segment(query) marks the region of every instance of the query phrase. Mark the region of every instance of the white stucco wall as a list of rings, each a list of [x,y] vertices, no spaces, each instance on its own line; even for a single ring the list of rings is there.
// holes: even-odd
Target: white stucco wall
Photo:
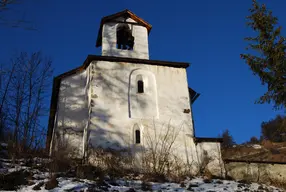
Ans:
[[[172,153],[177,156],[178,160],[181,160],[192,168],[194,173],[198,170],[198,166],[202,161],[204,150],[212,159],[207,168],[215,175],[221,175],[221,164],[220,147],[219,143],[205,142],[207,143],[194,143],[193,139],[194,135],[191,113],[184,113],[184,109],[190,109],[190,105],[186,69],[152,65],[117,62],[97,61],[92,61],[86,71],[62,79],[59,95],[57,113],[55,127],[55,140],[64,142],[71,148],[76,150],[77,157],[82,157],[83,153],[84,145],[88,145],[88,150],[96,149],[97,147],[117,149],[130,149],[135,156],[138,156],[141,150],[150,148],[150,141],[155,142],[162,141],[164,137],[167,133],[170,138],[176,138],[172,148]],[[137,93],[137,83],[138,79],[144,80],[144,93]],[[141,143],[135,145],[135,131],[140,129]]]
[[[111,23],[106,23],[103,25],[102,36],[102,56],[106,56],[127,57],[132,58],[149,59],[148,37],[148,32],[146,28],[142,26],[129,24],[129,26],[131,30],[134,37],[134,46],[133,50],[125,50],[117,49],[116,46],[117,39],[116,35],[117,27],[120,23],[110,22]],[[129,18],[127,21],[130,22],[136,22]]]
[[[207,167],[206,167],[213,175],[220,176],[225,176],[225,170],[223,161],[221,155],[221,146],[219,142],[199,142],[201,143],[197,143],[196,146],[198,158],[199,165],[202,164],[204,164],[204,161],[208,161]]]
[[[177,148],[176,152],[186,155],[186,150],[190,150],[189,138],[193,135],[192,117],[191,113],[183,113],[184,109],[190,109],[186,70],[183,68],[174,68],[163,66],[157,66],[142,64],[97,61],[90,64],[91,83],[90,81],[92,104],[91,120],[89,128],[89,141],[94,146],[110,147],[115,148],[128,147],[134,144],[133,134],[133,128],[136,123],[142,128],[142,143],[144,143],[144,133],[146,134],[147,127],[151,136],[155,126],[158,133],[160,132],[164,133],[168,126],[175,127],[174,131],[179,132],[177,142],[174,144]],[[142,94],[136,93],[136,88],[133,87],[137,85],[136,78],[133,78],[133,72],[136,76],[140,73],[146,80],[146,91]]]
[[[63,148],[67,147],[70,152],[79,157],[82,157],[83,145],[82,147],[84,129],[88,121],[88,117],[87,98],[86,89],[87,75],[86,71],[83,72],[79,73],[65,78],[61,80],[58,102],[58,106],[56,120],[54,130],[54,138],[53,142],[55,141],[54,145],[55,149],[64,147]]]
[[[150,118],[153,119],[158,119],[159,117],[158,105],[157,88],[156,78],[154,74],[151,72],[147,70],[139,69],[135,69],[130,73],[128,91],[129,117],[134,118],[142,118],[142,117],[146,119]],[[139,92],[138,94],[138,86],[137,82],[139,81],[143,81],[144,93],[140,94]]]
[[[230,162],[225,165],[227,171],[227,175],[231,177],[236,180],[248,180],[254,182],[260,182],[268,184],[278,183],[282,183],[285,182],[286,178],[286,164],[278,164],[272,163],[274,164],[258,163],[252,163],[234,162]]]
[[[190,109],[189,95],[186,72],[185,68],[175,68],[163,66],[157,66],[142,64],[97,61],[90,64],[90,71],[91,77],[90,86],[92,102],[91,123],[89,127],[89,144],[94,147],[112,148],[116,149],[129,148],[134,152],[150,148],[150,139],[154,141],[162,140],[167,133],[171,137],[176,137],[173,147],[173,153],[181,160],[188,164],[193,170],[195,174],[203,159],[204,150],[210,158],[207,168],[215,175],[224,176],[224,170],[221,156],[220,143],[214,142],[210,142],[194,143],[193,136],[192,113],[183,113],[184,109]],[[137,93],[137,75],[144,80],[144,93]],[[141,134],[141,145],[135,144],[135,130],[140,130]]]

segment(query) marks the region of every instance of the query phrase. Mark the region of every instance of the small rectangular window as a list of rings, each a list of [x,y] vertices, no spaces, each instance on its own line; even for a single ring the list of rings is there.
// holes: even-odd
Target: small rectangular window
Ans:
[[[140,132],[141,131],[137,130],[135,132],[135,142],[136,144],[140,144]]]
[[[144,93],[144,82],[141,80],[140,79],[137,83],[138,89],[138,93]]]

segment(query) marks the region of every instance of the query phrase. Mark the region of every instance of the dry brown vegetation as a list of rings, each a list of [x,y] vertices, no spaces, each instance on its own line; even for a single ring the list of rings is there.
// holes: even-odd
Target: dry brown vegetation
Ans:
[[[260,175],[256,178],[250,170],[246,171],[249,172],[245,175],[244,180],[249,182],[250,181],[260,183],[271,185],[282,189],[286,189],[286,181],[274,176],[272,171],[271,173],[267,166],[269,162],[281,162],[286,163],[286,142],[282,142],[276,143],[268,140],[264,140],[256,145],[261,145],[261,148],[255,148],[254,144],[240,145],[235,145],[237,146],[222,149],[222,153],[223,159],[241,160],[248,161],[263,161],[268,163],[266,164],[257,164],[258,172],[256,173]],[[247,168],[250,164],[246,163],[245,165]],[[252,173],[249,175],[247,174]]]
[[[286,162],[286,142],[276,143],[272,142],[268,140],[264,140],[259,144],[262,147],[258,149],[253,147],[253,145],[238,145],[234,147],[226,148],[222,150],[223,159],[235,159],[246,160],[263,161],[284,162]]]
[[[66,142],[59,142],[55,145],[57,149],[52,158],[53,160],[50,166],[51,176],[58,172],[58,167],[65,168],[67,170],[72,169],[76,171],[79,178],[88,178],[101,177],[104,175],[108,175],[112,178],[129,177],[136,177],[140,174],[144,181],[153,181],[162,182],[166,180],[167,178],[178,182],[182,181],[187,176],[191,176],[189,169],[191,165],[187,165],[178,157],[174,153],[175,148],[174,144],[180,130],[175,127],[166,124],[165,130],[162,130],[155,126],[145,132],[147,149],[140,149],[136,155],[132,153],[131,149],[127,149],[117,150],[100,148],[100,147],[95,148],[91,146],[88,146],[88,151],[84,160],[74,164],[71,157],[75,157],[77,155],[71,155],[78,152],[77,151],[67,147]],[[67,164],[67,166],[62,165],[62,163]]]

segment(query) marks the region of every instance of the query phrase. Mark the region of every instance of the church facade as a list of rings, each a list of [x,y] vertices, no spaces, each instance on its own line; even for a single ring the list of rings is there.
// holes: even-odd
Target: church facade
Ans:
[[[199,138],[195,136],[192,112],[192,105],[199,95],[192,89],[188,87],[186,68],[189,67],[189,63],[149,60],[148,36],[152,27],[151,25],[128,10],[126,10],[103,18],[101,22],[96,45],[102,49],[102,55],[88,55],[83,64],[77,68],[73,69],[54,78],[46,147],[51,154],[60,150],[60,144],[72,149],[78,158],[85,158],[90,151],[97,148],[106,148],[114,150],[130,149],[135,157],[146,149],[150,148],[153,140],[160,141],[167,138],[173,140],[174,153],[185,163],[193,163],[198,166],[203,160],[203,154],[213,158],[209,165],[215,174],[221,173],[221,164],[220,139],[212,138]]]

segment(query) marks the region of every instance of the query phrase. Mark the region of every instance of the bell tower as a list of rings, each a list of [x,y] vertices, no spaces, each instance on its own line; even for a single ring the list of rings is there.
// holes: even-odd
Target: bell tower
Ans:
[[[149,55],[148,36],[150,31],[152,27],[151,25],[128,10],[124,10],[124,11],[102,18],[96,44],[96,47],[102,47],[102,56],[107,56],[122,57],[144,59],[149,59]]]

